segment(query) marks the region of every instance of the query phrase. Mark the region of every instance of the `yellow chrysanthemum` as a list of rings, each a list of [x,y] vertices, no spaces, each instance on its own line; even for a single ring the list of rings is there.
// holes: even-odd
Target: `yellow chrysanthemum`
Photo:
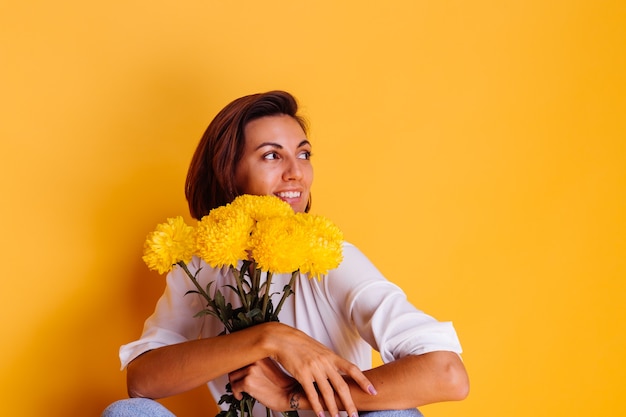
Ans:
[[[144,254],[142,258],[147,265],[151,270],[155,270],[162,274],[171,270],[173,266],[180,261],[187,263],[190,261],[194,253],[195,245],[195,232],[194,228],[186,224],[181,216],[173,218],[168,218],[166,223],[159,224],[154,232],[149,233],[144,244]]]
[[[251,255],[257,263],[259,269],[276,273],[289,273],[298,270],[306,260],[309,247],[309,238],[303,224],[292,214],[291,216],[273,217],[258,222],[253,230],[251,238]]]
[[[275,196],[267,195],[246,195],[237,196],[230,205],[235,209],[243,211],[255,221],[261,221],[268,218],[277,217],[290,216],[294,215],[293,210],[289,204]]]
[[[197,250],[198,255],[210,265],[214,267],[221,267],[227,265],[236,265],[239,260],[246,259],[249,246],[249,236],[254,223],[252,219],[244,212],[231,204],[212,210],[198,222],[196,238]]]
[[[327,218],[320,216],[303,213],[297,213],[295,216],[299,218],[306,226],[307,234],[309,239],[308,244],[308,255],[305,263],[301,266],[300,271],[320,280],[322,275],[326,274],[328,270],[336,268],[340,264],[343,259],[343,234],[339,228]]]

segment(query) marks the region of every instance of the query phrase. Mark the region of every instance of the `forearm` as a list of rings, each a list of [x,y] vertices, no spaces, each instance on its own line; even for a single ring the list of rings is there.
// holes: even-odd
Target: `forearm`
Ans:
[[[455,353],[441,351],[421,355],[409,356],[364,372],[377,391],[377,395],[368,395],[347,377],[353,401],[359,410],[409,409],[432,403],[445,401],[460,400],[467,396],[469,385],[468,378],[461,360]],[[309,409],[310,405],[305,395],[297,391],[290,396],[286,405],[291,408],[295,405],[302,409]],[[343,408],[338,399],[338,404]]]
[[[152,350],[134,359],[127,367],[127,384],[129,395],[134,397],[161,398],[181,393],[190,390],[222,375],[271,355],[271,344],[267,342],[271,325],[262,324],[231,334],[186,342]]]

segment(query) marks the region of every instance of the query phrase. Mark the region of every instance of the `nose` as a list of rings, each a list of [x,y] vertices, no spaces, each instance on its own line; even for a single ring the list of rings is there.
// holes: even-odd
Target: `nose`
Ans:
[[[300,180],[303,174],[302,169],[299,164],[299,160],[294,158],[292,159],[286,160],[285,169],[283,173],[283,179],[286,181]]]

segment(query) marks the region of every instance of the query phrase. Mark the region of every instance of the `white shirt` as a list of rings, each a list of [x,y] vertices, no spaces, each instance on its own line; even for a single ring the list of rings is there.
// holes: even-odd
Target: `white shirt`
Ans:
[[[370,369],[372,365],[372,348],[380,352],[383,362],[387,363],[404,356],[444,350],[461,354],[461,347],[452,323],[438,321],[408,303],[405,293],[396,285],[385,279],[372,263],[354,245],[343,243],[343,262],[319,281],[302,275],[296,282],[294,292],[285,303],[279,315],[280,321],[304,332],[363,370]],[[204,307],[203,298],[196,294],[184,294],[196,288],[181,268],[176,267],[167,277],[167,287],[158,302],[154,313],[146,320],[141,338],[120,348],[120,358],[123,370],[135,357],[149,350],[194,339],[215,336],[223,332],[224,326],[213,316],[192,317]],[[195,257],[188,267],[192,273],[202,267],[197,279],[204,289],[212,280],[211,292],[219,288],[227,300],[235,307],[240,305],[236,294],[224,285],[234,283],[234,278],[228,267],[217,269],[211,267]],[[207,383],[217,402],[224,392],[228,380],[226,375]],[[281,292],[290,279],[290,274],[277,275],[272,277],[272,292]],[[255,408],[255,415],[264,416],[265,408]],[[273,297],[274,307],[278,303],[279,295]],[[308,414],[298,411],[301,416]]]

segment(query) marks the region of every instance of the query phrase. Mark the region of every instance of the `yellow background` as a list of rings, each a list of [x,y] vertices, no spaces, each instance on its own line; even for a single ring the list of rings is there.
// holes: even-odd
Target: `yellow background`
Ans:
[[[147,271],[140,258],[144,236],[166,217],[187,213],[182,187],[191,153],[210,119],[228,101],[245,94],[279,88],[294,92],[311,122],[315,165],[314,212],[330,216],[391,280],[403,286],[413,303],[442,320],[453,320],[463,344],[473,389],[467,401],[423,407],[428,416],[571,416],[624,414],[626,335],[626,3],[619,1],[368,1],[298,0],[53,2],[33,0],[0,4],[0,100],[2,246],[0,384],[2,415],[53,416],[97,415],[108,403],[125,395],[124,374],[118,370],[117,347],[137,337],[163,286],[163,278]],[[165,402],[181,416],[213,415],[214,409],[204,388]]]

